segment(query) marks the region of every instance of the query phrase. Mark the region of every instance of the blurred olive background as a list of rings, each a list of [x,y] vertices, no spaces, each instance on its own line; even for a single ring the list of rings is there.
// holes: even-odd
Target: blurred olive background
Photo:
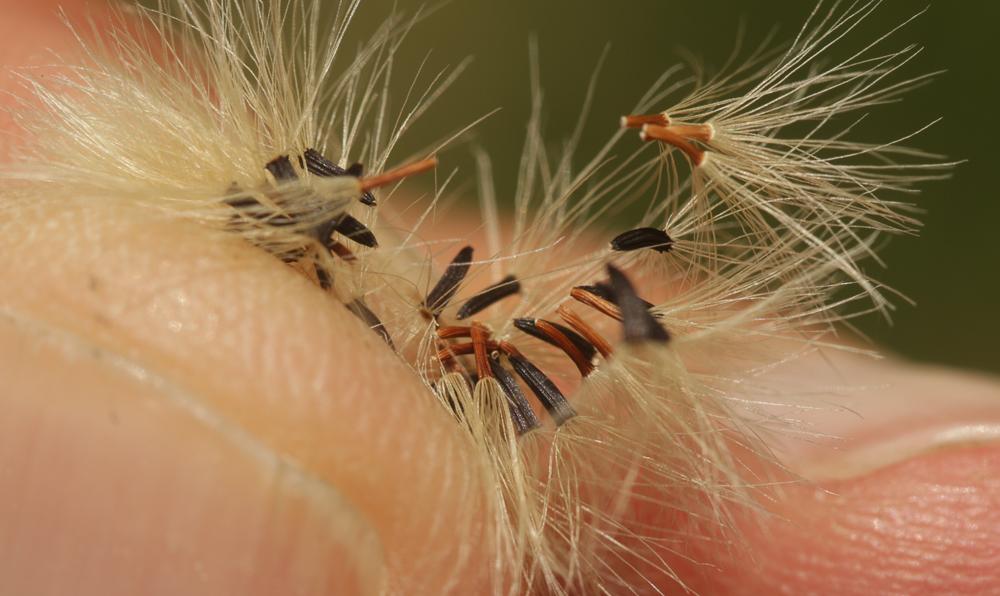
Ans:
[[[434,69],[474,56],[472,66],[438,103],[411,137],[425,143],[499,106],[504,109],[476,128],[473,144],[486,148],[494,160],[494,172],[501,201],[512,193],[530,102],[528,45],[532,35],[538,39],[547,130],[555,148],[575,124],[586,87],[606,46],[609,50],[580,152],[580,162],[599,148],[617,124],[618,117],[636,101],[662,71],[681,60],[683,49],[701,58],[708,69],[721,66],[732,49],[740,23],[745,24],[748,42],[754,45],[777,27],[777,41],[790,41],[815,4],[807,1],[748,2],[737,0],[694,2],[687,0],[456,0],[442,5],[414,30],[403,49],[406,58],[398,76],[406,78],[431,49],[428,65]],[[997,199],[1000,147],[997,30],[1000,2],[937,2],[923,15],[897,33],[886,47],[896,49],[913,42],[925,48],[907,74],[946,70],[933,84],[910,93],[902,103],[876,108],[865,127],[872,140],[893,139],[941,116],[943,120],[910,144],[957,159],[968,159],[949,180],[924,184],[914,200],[927,211],[920,238],[895,238],[882,251],[889,268],[881,271],[872,263],[871,273],[915,301],[916,307],[899,300],[891,325],[876,315],[860,320],[860,329],[888,349],[915,359],[1000,372],[1000,251],[996,232],[1000,203]],[[887,0],[866,22],[848,50],[894,27],[925,5],[904,0]],[[363,4],[356,31],[365,31],[394,6],[388,0],[373,0]],[[468,143],[446,153],[445,164],[460,166],[467,181],[475,176]],[[470,206],[475,204],[475,185],[467,186]],[[397,8],[410,13],[420,5],[404,3]]]

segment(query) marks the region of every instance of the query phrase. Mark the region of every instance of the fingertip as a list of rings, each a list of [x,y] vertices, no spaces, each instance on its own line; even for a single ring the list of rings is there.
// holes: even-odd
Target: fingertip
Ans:
[[[833,593],[837,594],[916,593],[979,594],[1000,590],[1000,445],[980,445],[935,450],[859,477],[788,489],[768,519],[747,526],[746,545],[734,559],[720,559],[704,552],[713,569],[687,567],[692,587],[702,593]]]

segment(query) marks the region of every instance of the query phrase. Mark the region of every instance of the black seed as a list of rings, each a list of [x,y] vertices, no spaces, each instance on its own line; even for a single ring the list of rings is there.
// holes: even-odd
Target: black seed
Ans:
[[[363,173],[363,166],[359,163],[355,163],[345,170],[334,163],[322,155],[314,149],[306,149],[300,162],[311,174],[322,177],[330,177],[349,176],[360,178]],[[373,195],[369,192],[364,192],[359,201],[369,206],[374,206],[376,202]]]
[[[351,176],[359,178],[363,176],[364,169],[362,164],[358,162],[355,162],[346,169],[346,173]]]
[[[576,286],[574,289],[582,290],[605,300],[614,305],[618,306],[615,295],[610,285],[602,282],[598,282],[593,285],[588,285]],[[653,304],[640,298],[647,308],[651,309],[655,306]]]
[[[506,394],[510,415],[518,436],[522,435],[529,431],[539,427],[540,423],[514,377],[496,360],[491,357],[490,366],[493,374]]]
[[[388,332],[378,317],[367,306],[362,299],[359,298],[345,305],[348,309],[371,329],[380,335],[390,348],[395,349],[394,344]]]
[[[610,286],[608,284],[601,282],[595,283],[597,284],[577,286],[573,289],[579,289],[591,294],[595,295],[615,305],[615,298]]]
[[[670,340],[670,335],[659,323],[649,310],[646,302],[638,297],[631,283],[622,271],[609,264],[607,268],[611,287],[615,297],[615,301],[621,312],[625,338],[626,342],[637,343],[645,341],[666,342]]]
[[[294,225],[298,222],[294,217],[280,214],[276,214],[265,206],[252,196],[243,196],[224,200],[226,204],[240,212],[245,216],[265,224],[276,227],[281,227]]]
[[[593,360],[597,353],[596,349],[589,341],[572,329],[561,324],[550,321],[544,321],[548,324],[556,328],[570,340],[581,352],[589,360]],[[536,325],[536,319],[518,318],[513,321],[516,328],[534,337],[561,349],[557,342],[539,330]]]
[[[243,210],[253,206],[261,207],[261,203],[251,196],[242,196],[224,200],[226,201],[224,202],[231,207],[238,210]]]
[[[253,216],[257,219],[261,220],[262,222],[275,227],[293,226],[299,223],[297,219],[291,216],[283,215],[276,215],[262,214],[259,216]]]
[[[288,264],[294,263],[300,260],[305,256],[306,250],[302,247],[283,252],[277,257],[285,263]]]
[[[332,280],[326,269],[317,263],[313,265],[320,287],[325,290],[329,290],[332,286]]]
[[[343,215],[333,230],[360,244],[367,247],[374,248],[378,246],[377,240],[373,233],[362,223],[350,215]]]
[[[632,251],[645,248],[649,248],[658,252],[665,253],[671,250],[674,242],[666,232],[657,228],[647,227],[643,227],[627,231],[617,236],[611,242],[612,248],[617,251]]]
[[[519,281],[513,276],[509,275],[497,283],[485,289],[467,300],[458,311],[456,317],[459,321],[465,319],[479,312],[501,300],[509,296],[520,292],[521,286]]]
[[[315,230],[316,236],[320,243],[326,248],[332,252],[332,248],[336,241],[332,236],[342,218],[337,217],[320,224]]]
[[[424,306],[436,317],[448,304],[458,289],[468,272],[472,258],[473,249],[470,245],[461,249],[449,265],[435,286],[427,295],[424,301]]]
[[[298,176],[288,156],[284,155],[274,159],[265,166],[271,173],[278,182],[283,181],[296,180]]]
[[[346,170],[338,166],[314,149],[310,148],[305,151],[300,162],[311,174],[322,177],[330,177],[343,176],[347,174]]]
[[[508,356],[515,371],[531,389],[553,419],[558,427],[577,414],[553,382],[536,367],[524,358],[515,356]]]

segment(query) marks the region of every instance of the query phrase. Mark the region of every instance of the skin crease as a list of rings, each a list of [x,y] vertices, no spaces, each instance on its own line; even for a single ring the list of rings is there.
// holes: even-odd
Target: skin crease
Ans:
[[[224,236],[119,206],[66,207],[46,204],[0,213],[0,412],[0,594],[171,594],[372,593],[385,588],[402,593],[435,593],[449,582],[470,594],[480,590],[488,561],[478,545],[475,520],[461,524],[448,517],[475,508],[469,500],[475,486],[462,455],[460,435],[401,364],[345,310],[281,264]],[[691,552],[670,558],[688,587],[701,593],[1000,593],[1000,389],[995,381],[955,372],[837,354],[794,361],[770,374],[788,391],[812,391],[860,380],[867,388],[850,396],[852,413],[821,413],[808,422],[813,430],[842,436],[836,443],[789,441],[778,449],[792,471],[811,481],[789,485],[768,508],[773,514],[743,528],[748,547],[723,553],[692,541]],[[55,2],[0,0],[0,85],[12,85],[7,66],[51,63],[41,46],[65,51],[73,45],[55,14]],[[63,1],[72,19],[82,8]],[[676,591],[678,586],[663,578],[660,589]],[[656,512],[637,511],[635,516],[655,519]]]

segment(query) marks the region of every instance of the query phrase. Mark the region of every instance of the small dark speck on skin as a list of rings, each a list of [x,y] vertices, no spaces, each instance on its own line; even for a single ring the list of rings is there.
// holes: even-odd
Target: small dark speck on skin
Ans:
[[[103,312],[97,311],[93,315],[94,319],[101,325],[107,327],[112,327],[113,323],[111,319],[106,315]],[[100,354],[95,354],[96,358],[100,356]]]
[[[93,274],[89,274],[87,280],[87,285],[89,290],[96,293],[100,290],[101,286],[101,281],[97,276]]]
[[[112,425],[117,426],[121,423],[116,409],[113,408],[108,411],[108,419]]]

